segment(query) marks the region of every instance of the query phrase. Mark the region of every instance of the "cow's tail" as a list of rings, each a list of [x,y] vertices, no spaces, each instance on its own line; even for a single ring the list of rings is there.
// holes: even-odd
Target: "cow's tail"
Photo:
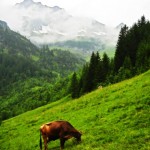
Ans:
[[[39,142],[40,146],[40,150],[42,150],[42,141],[41,134],[41,130],[40,133],[40,144]]]

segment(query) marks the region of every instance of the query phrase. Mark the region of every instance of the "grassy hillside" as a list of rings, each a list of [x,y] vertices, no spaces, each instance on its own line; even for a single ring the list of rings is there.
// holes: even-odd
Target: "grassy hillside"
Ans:
[[[149,116],[150,108],[149,109],[150,101],[150,69],[149,71],[141,75],[131,79],[122,82],[117,84],[111,85],[105,88],[97,90],[82,97],[78,99],[72,100],[68,97],[60,100],[32,111],[30,111],[14,118],[5,121],[1,123],[0,130],[0,149],[5,150],[39,150],[39,128],[42,124],[50,121],[63,119],[67,120],[75,126],[79,130],[83,132],[82,139],[82,143],[76,144],[73,139],[66,142],[65,147],[66,150],[133,150],[146,150],[150,149],[150,114]],[[59,140],[49,143],[49,149],[54,150],[59,150]]]

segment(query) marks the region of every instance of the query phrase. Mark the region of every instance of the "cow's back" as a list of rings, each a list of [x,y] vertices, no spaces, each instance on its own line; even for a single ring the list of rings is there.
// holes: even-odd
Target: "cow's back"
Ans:
[[[59,125],[57,126],[62,130],[66,132],[66,131],[70,132],[69,131],[71,132],[72,130],[76,130],[75,129],[69,122],[65,121],[57,121],[56,120],[55,125]]]
[[[56,138],[56,139],[59,138],[60,135],[68,134],[72,132],[73,131],[75,131],[75,129],[69,122],[65,121],[52,121],[54,122],[47,123],[41,126],[40,131],[41,129],[42,134],[43,134],[53,139]]]

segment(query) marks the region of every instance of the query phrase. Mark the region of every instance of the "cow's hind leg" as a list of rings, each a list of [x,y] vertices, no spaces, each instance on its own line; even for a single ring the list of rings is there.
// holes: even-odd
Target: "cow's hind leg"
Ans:
[[[66,139],[62,138],[60,140],[60,150],[63,150],[64,148],[65,140]]]

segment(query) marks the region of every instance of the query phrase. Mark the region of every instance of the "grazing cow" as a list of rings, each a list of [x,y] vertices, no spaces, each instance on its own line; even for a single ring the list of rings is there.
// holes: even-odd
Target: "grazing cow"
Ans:
[[[45,124],[40,127],[40,149],[42,150],[42,144],[41,133],[44,141],[44,146],[45,150],[48,150],[47,143],[53,140],[60,139],[60,150],[61,150],[65,147],[64,146],[65,141],[73,137],[75,137],[79,143],[81,140],[81,133],[72,126],[69,122],[65,121],[56,121],[52,122]]]

